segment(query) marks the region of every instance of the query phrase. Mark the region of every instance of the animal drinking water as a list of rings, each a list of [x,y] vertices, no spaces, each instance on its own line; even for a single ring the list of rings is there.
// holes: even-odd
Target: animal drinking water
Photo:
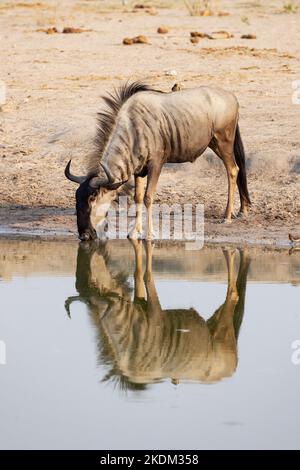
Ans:
[[[65,174],[68,179],[79,184],[76,194],[77,225],[80,239],[86,241],[97,237],[93,221],[93,213],[99,203],[106,199],[108,203],[114,199],[121,187],[133,176],[135,181],[135,201],[137,208],[135,225],[129,236],[133,238],[142,237],[142,207],[143,201],[148,211],[146,238],[151,239],[153,235],[152,218],[152,207],[159,176],[165,163],[182,163],[195,161],[209,146],[225,164],[228,180],[228,197],[224,220],[229,223],[233,215],[234,197],[237,184],[241,200],[240,215],[247,215],[250,200],[247,185],[244,150],[238,126],[238,103],[236,97],[230,92],[217,88],[203,86],[198,88],[181,90],[176,92],[165,93],[152,89],[141,83],[123,85],[118,91],[104,98],[108,109],[99,114],[96,160],[96,168],[83,177],[73,176],[70,171],[71,160],[66,166]],[[145,192],[143,180],[146,176],[147,182]]]

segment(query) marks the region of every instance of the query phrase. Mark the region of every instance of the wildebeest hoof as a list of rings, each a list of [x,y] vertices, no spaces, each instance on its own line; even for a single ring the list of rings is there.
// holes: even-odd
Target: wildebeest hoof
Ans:
[[[224,218],[221,223],[227,225],[232,223],[232,219],[230,218]]]
[[[247,218],[248,216],[248,212],[246,211],[239,211],[237,215],[237,218]]]
[[[146,241],[151,241],[156,238],[156,236],[155,232],[150,232],[152,233],[147,233],[146,237],[145,238]]]
[[[95,230],[94,229],[91,229],[87,230],[79,235],[79,239],[84,242],[84,241],[88,241],[95,240],[97,238],[97,234]]]
[[[143,278],[145,283],[149,283],[153,282],[153,275],[148,273],[145,273]]]
[[[104,241],[104,242],[110,239],[109,238],[109,237],[106,232],[102,232],[98,234],[98,236],[99,240]]]
[[[135,228],[134,228],[128,233],[127,237],[130,239],[135,240],[141,239],[143,238],[143,234],[142,230],[139,230]]]
[[[231,289],[228,295],[229,295],[230,299],[235,302],[238,302],[239,298],[238,292],[235,290]]]

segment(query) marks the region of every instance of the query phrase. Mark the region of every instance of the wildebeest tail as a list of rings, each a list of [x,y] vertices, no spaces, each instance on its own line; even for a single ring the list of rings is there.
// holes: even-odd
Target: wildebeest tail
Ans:
[[[251,202],[248,190],[247,183],[246,168],[245,157],[245,153],[243,144],[240,133],[239,126],[237,125],[234,143],[234,154],[236,162],[239,168],[239,171],[237,179],[237,183],[240,194],[243,199],[251,206]]]

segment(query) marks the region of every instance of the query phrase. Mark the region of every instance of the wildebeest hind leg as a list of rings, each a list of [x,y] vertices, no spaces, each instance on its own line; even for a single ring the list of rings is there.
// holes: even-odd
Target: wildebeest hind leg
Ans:
[[[209,146],[219,157],[223,162],[226,169],[228,180],[228,195],[227,206],[225,211],[224,220],[226,222],[231,222],[231,218],[234,213],[234,198],[236,190],[237,184],[237,178],[239,169],[237,165],[235,160],[233,148],[234,138],[234,131],[233,133],[230,128],[228,131],[223,133],[219,135],[215,135]]]

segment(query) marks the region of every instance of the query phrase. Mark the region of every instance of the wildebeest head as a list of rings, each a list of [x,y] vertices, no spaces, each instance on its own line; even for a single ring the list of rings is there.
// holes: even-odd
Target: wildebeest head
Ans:
[[[77,224],[79,239],[83,241],[89,241],[97,238],[97,234],[95,229],[97,224],[98,224],[106,217],[110,204],[114,198],[116,189],[124,182],[112,183],[104,167],[101,166],[100,171],[96,174],[91,174],[87,176],[75,176],[70,172],[71,159],[65,169],[65,175],[67,179],[76,183],[80,185],[79,186],[76,192],[76,206]]]

